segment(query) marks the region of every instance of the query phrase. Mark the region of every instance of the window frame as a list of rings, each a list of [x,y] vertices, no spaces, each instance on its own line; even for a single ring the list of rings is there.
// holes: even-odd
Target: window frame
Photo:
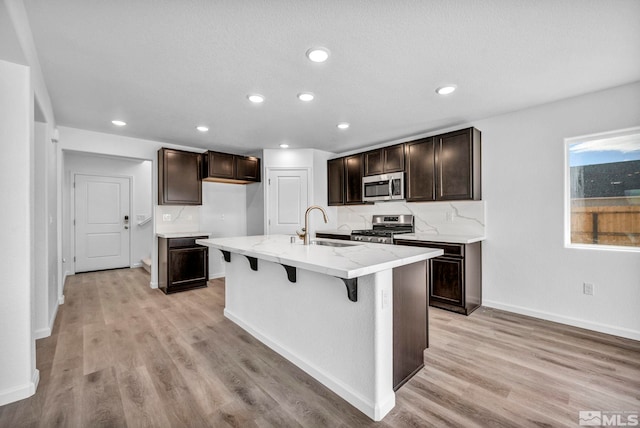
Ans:
[[[570,173],[571,169],[570,164],[570,146],[577,142],[584,142],[635,134],[640,133],[640,127],[625,128],[625,129],[565,138],[564,141],[564,185],[564,247],[571,249],[597,250],[640,253],[640,247],[599,244],[593,244],[571,243],[571,182]]]

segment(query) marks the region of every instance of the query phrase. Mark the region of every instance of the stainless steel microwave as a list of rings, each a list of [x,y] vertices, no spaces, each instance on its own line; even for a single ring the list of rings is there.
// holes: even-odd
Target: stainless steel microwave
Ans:
[[[393,173],[363,177],[362,182],[362,188],[363,202],[373,201],[400,200],[404,199],[404,172]]]

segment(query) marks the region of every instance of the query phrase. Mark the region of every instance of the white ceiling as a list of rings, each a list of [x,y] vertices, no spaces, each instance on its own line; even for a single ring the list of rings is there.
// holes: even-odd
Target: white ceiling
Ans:
[[[270,0],[25,0],[38,54],[59,125],[132,136],[198,147],[243,153],[287,143],[293,148],[312,148],[341,152],[461,124],[477,119],[640,80],[640,1],[634,0],[467,0],[294,0],[288,1]],[[312,63],[304,56],[308,48],[321,45],[332,51],[328,62],[321,64]],[[458,91],[444,98],[433,91],[444,83],[457,83]],[[245,99],[248,93],[261,93],[267,100],[257,106]],[[314,92],[316,100],[304,104],[295,97],[301,91]],[[115,128],[109,121],[118,118],[129,123],[125,128]],[[343,120],[352,124],[348,131],[339,131],[335,125]],[[207,134],[199,134],[194,127],[203,123],[211,128]]]

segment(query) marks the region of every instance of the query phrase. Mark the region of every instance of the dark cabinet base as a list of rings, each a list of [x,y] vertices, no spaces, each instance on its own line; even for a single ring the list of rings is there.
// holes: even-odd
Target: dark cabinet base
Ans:
[[[444,255],[429,260],[429,305],[462,314],[468,315],[481,306],[482,298],[482,280],[481,241],[469,244],[449,244],[421,241],[416,241],[397,239],[394,243],[401,245],[417,246],[440,249],[444,250]]]
[[[207,239],[207,236],[187,238],[159,238],[158,242],[159,262],[159,287],[165,294],[169,294],[199,288],[207,287],[208,277],[208,247],[202,246],[195,244],[195,239]]]
[[[462,306],[457,305],[439,301],[434,299],[430,300],[430,306],[431,306],[465,315],[469,315],[478,308],[481,306],[479,304]]]

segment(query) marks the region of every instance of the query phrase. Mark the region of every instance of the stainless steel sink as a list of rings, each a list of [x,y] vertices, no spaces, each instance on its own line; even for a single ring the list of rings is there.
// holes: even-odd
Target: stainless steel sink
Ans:
[[[361,244],[347,243],[329,241],[325,241],[313,240],[309,242],[312,245],[328,246],[333,247],[343,247],[356,246]]]

